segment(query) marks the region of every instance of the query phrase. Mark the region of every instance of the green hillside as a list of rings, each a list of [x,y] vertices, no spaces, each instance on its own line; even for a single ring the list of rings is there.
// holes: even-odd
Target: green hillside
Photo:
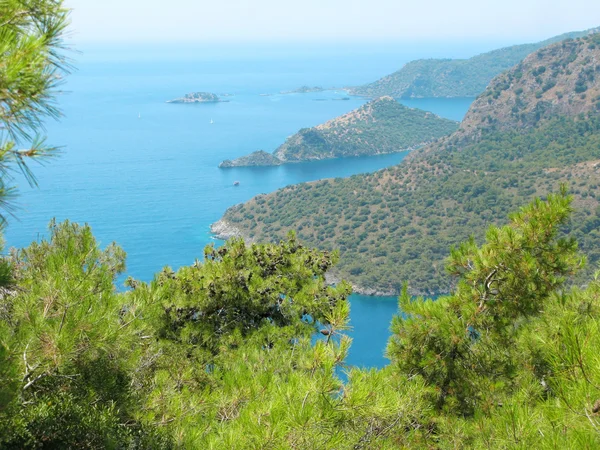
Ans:
[[[363,156],[397,152],[417,147],[452,133],[459,127],[457,123],[424,111],[403,106],[391,97],[382,97],[366,104],[356,110],[313,128],[301,130],[290,138],[274,152],[274,156],[285,162],[294,162],[350,156]]]
[[[521,61],[528,55],[539,49],[560,41],[584,36],[595,30],[567,33],[541,42],[507,47],[478,55],[468,59],[423,59],[410,62],[399,70],[372,83],[349,89],[350,94],[373,97],[388,95],[399,98],[464,97],[475,97],[484,91],[493,78]]]
[[[408,281],[413,292],[447,292],[452,285],[443,265],[447,248],[474,234],[480,240],[487,224],[500,222],[510,210],[536,196],[543,196],[563,182],[570,186],[575,196],[576,213],[571,228],[593,265],[600,259],[600,195],[596,194],[600,178],[600,121],[596,93],[600,82],[597,62],[600,58],[598,35],[564,44],[558,44],[530,56],[523,63],[495,81],[470,110],[465,123],[478,123],[480,127],[473,131],[463,128],[448,138],[411,154],[401,165],[372,174],[291,186],[231,208],[223,220],[246,236],[259,241],[280,239],[289,230],[297,230],[301,241],[326,249],[339,249],[342,256],[336,273],[367,291],[397,292],[404,281]],[[507,106],[505,98],[494,93],[506,77],[520,78],[504,90],[504,96],[518,96],[526,111],[545,101],[534,94],[535,89],[523,90],[522,85],[537,85],[540,67],[561,66],[556,75],[556,83],[564,88],[561,96],[554,96],[552,114],[542,115],[523,128],[505,129],[499,125]],[[586,76],[586,92],[566,91],[572,80],[579,80]],[[478,108],[482,101],[491,108],[484,111]]]
[[[390,325],[374,320],[367,331],[389,335],[386,355],[391,363],[380,369],[349,366],[351,289],[347,282],[328,285],[326,276],[338,260],[338,253],[306,247],[292,234],[277,244],[251,244],[235,238],[220,246],[208,245],[194,262],[175,271],[165,266],[149,283],[128,277],[122,289],[127,255],[115,242],[102,248],[88,225],[51,221],[49,229],[27,247],[1,252],[6,215],[0,218],[0,449],[37,449],[386,450],[409,449],[599,449],[600,440],[600,272],[584,281],[585,289],[567,285],[585,264],[574,238],[563,233],[573,229],[598,248],[597,192],[599,115],[590,113],[595,101],[575,116],[557,113],[562,107],[580,109],[582,104],[556,105],[555,114],[512,118],[532,125],[523,133],[505,131],[492,120],[485,131],[470,130],[416,153],[408,165],[367,178],[345,195],[369,214],[424,188],[430,190],[427,209],[446,212],[458,222],[470,217],[471,208],[490,219],[483,205],[504,205],[504,191],[512,191],[515,197],[529,196],[520,179],[555,181],[567,177],[578,197],[580,212],[571,223],[574,199],[564,188],[515,209],[503,226],[489,226],[480,245],[469,239],[451,251],[446,267],[456,283],[451,295],[431,300],[411,297],[404,288]],[[3,50],[0,90],[10,108],[0,108],[0,128],[8,130],[0,157],[0,213],[11,213],[11,171],[20,169],[34,181],[27,164],[52,152],[39,144],[28,150],[16,150],[15,134],[24,140],[42,130],[42,118],[56,115],[56,80],[66,73],[61,69],[62,38],[70,13],[61,0],[9,0],[0,2],[0,46]],[[595,50],[596,43],[586,39],[556,52],[575,55],[557,81],[557,86],[576,72],[579,99],[596,88],[588,69],[599,59],[594,51],[588,61],[584,48]],[[463,188],[460,205],[446,203],[435,179],[446,188]],[[316,187],[309,189],[313,202],[336,208]],[[486,191],[488,175],[498,178],[496,191]],[[372,344],[358,352],[379,352],[380,346]],[[462,173],[466,180],[483,180],[479,185],[460,183]],[[525,95],[525,111],[535,101]],[[536,60],[524,62],[525,75]],[[381,217],[373,217],[371,223],[384,225]]]
[[[278,165],[284,163],[328,159],[341,157],[374,155],[398,152],[416,148],[456,131],[458,123],[421,110],[405,107],[390,97],[382,97],[365,104],[359,108],[316,127],[303,129],[289,138],[269,157],[263,152],[256,152],[248,156],[221,163],[220,167],[229,167],[259,165]]]

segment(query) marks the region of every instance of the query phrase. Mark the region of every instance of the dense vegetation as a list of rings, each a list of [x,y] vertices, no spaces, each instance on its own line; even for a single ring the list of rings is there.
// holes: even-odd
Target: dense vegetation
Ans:
[[[410,62],[399,70],[372,83],[349,89],[351,94],[373,97],[388,95],[398,98],[405,98],[416,97],[421,98],[444,97],[475,97],[485,90],[491,80],[496,76],[520,62],[528,55],[548,45],[570,38],[576,38],[586,35],[589,31],[568,33],[537,43],[511,46],[475,56],[469,59],[424,59]]]
[[[461,126],[466,134],[476,134],[481,128],[495,129],[510,129],[535,126],[540,120],[558,115],[576,116],[581,113],[600,112],[600,84],[597,79],[600,75],[600,63],[597,50],[600,45],[600,32],[584,39],[566,40],[557,45],[543,49],[528,57],[511,70],[495,78],[485,93],[474,102]]]
[[[586,264],[572,236],[564,236],[571,226],[572,199],[562,187],[560,192],[535,201],[511,216],[507,226],[490,227],[480,248],[472,239],[453,249],[446,268],[457,279],[454,294],[436,300],[412,299],[404,289],[387,352],[392,364],[380,371],[347,368],[347,381],[339,380],[351,341],[347,336],[350,286],[344,282],[328,287],[324,277],[338,259],[337,253],[307,248],[292,234],[277,244],[251,244],[235,238],[222,247],[207,246],[203,260],[174,272],[166,267],[149,284],[127,278],[128,291],[118,292],[115,281],[125,270],[125,252],[114,243],[101,250],[89,227],[66,222],[49,224],[49,237],[0,257],[0,448],[164,449],[175,448],[241,449],[554,448],[597,448],[600,444],[600,273],[587,280],[587,289],[568,288],[565,283]],[[20,76],[29,75],[28,82],[5,85],[2,123],[5,128],[35,122],[19,122],[19,113],[33,121],[45,111],[40,99],[51,99],[52,84],[43,84],[45,73],[54,71],[57,40],[45,47],[47,27],[67,19],[60,2],[12,0],[0,4],[3,23],[21,25],[0,36],[8,59],[16,48],[27,47]],[[552,129],[562,130],[564,139],[582,148],[572,156],[568,151],[542,154],[560,170],[579,160],[582,172],[598,147],[586,148],[587,139],[596,136],[597,116],[579,120],[557,119]],[[494,159],[471,153],[482,168],[489,168]],[[519,149],[524,161],[535,156],[529,146]],[[38,51],[35,65],[28,57]],[[455,165],[463,163],[455,150]],[[513,157],[515,168],[523,162]]]
[[[356,286],[379,292],[399,292],[403,282],[409,280],[412,293],[437,293],[450,291],[451,279],[444,271],[442,262],[448,247],[468,238],[474,232],[479,241],[487,224],[498,222],[511,210],[535,196],[544,196],[563,182],[568,184],[575,195],[576,213],[571,230],[580,241],[583,249],[594,263],[600,259],[600,200],[596,192],[600,177],[600,121],[594,101],[583,103],[575,115],[565,115],[577,102],[567,90],[561,98],[555,97],[554,109],[565,113],[536,117],[523,128],[504,129],[500,119],[506,108],[501,98],[487,94],[496,89],[497,83],[492,83],[490,90],[481,95],[489,109],[478,111],[480,100],[474,104],[460,130],[451,137],[411,154],[401,165],[372,174],[286,187],[272,194],[259,196],[247,203],[233,207],[226,212],[224,219],[248,237],[257,240],[277,240],[293,229],[304,243],[326,249],[339,249],[341,258],[335,272]],[[567,51],[573,59],[556,79],[558,84],[579,78],[578,73],[587,73],[600,55],[600,47],[595,47],[595,36],[572,43],[557,44],[559,61]],[[552,47],[540,56],[532,55],[519,82],[537,84],[535,71],[547,64]],[[524,110],[539,102],[531,90],[520,95]],[[600,84],[600,76],[587,83],[590,92],[595,92]],[[518,67],[499,79],[512,76],[519,71]],[[477,128],[467,128],[465,123],[478,123]],[[562,110],[559,101],[566,105]]]
[[[581,122],[561,117],[525,134],[518,132],[497,132],[488,134],[478,143],[467,146],[449,146],[440,153],[433,153],[422,159],[366,176],[362,175],[290,186],[272,194],[259,196],[248,203],[231,208],[223,218],[253,240],[278,239],[292,229],[298,230],[298,237],[307,244],[327,249],[339,249],[342,256],[336,272],[357,286],[370,287],[382,292],[398,292],[403,282],[409,279],[411,292],[448,293],[452,279],[445,273],[442,262],[449,246],[468,238],[473,233],[480,239],[487,223],[496,222],[515,206],[536,195],[543,195],[555,188],[561,182],[568,182],[575,194],[577,209],[572,231],[581,239],[583,248],[594,262],[600,259],[600,200],[596,192],[600,178],[600,120],[596,118]]]
[[[348,346],[348,338],[338,339],[338,333],[344,329],[348,311],[347,286],[325,287],[323,276],[336,257],[301,247],[293,238],[280,245],[246,247],[240,240],[219,249],[207,248],[204,263],[182,269],[176,274],[166,268],[149,284],[128,280],[131,292],[116,295],[114,279],[124,268],[124,252],[114,244],[101,251],[88,228],[68,223],[50,225],[51,239],[35,243],[6,261],[10,268],[12,292],[4,294],[0,303],[0,360],[2,388],[0,447],[17,448],[42,446],[91,448],[112,447],[168,448],[173,445],[231,448],[236,444],[230,433],[262,420],[264,427],[253,439],[268,439],[288,401],[301,401],[307,390],[315,394],[304,401],[307,415],[322,403],[321,394],[329,395],[341,385],[332,377],[335,366],[341,364]],[[327,341],[311,347],[310,335],[320,328],[328,331]]]
[[[383,97],[366,104],[355,110],[316,127],[303,129],[289,138],[274,152],[272,166],[284,163],[326,159],[341,157],[373,155],[398,152],[416,148],[453,132],[459,127],[455,121],[441,118],[431,113],[403,106],[390,97]],[[252,165],[265,165],[270,160],[261,152],[256,152],[248,156],[221,163],[221,167]]]
[[[452,252],[448,267],[460,280],[454,295],[433,301],[402,296],[400,304],[405,315],[394,318],[388,352],[392,364],[382,370],[348,369],[345,384],[337,377],[351,342],[343,333],[348,327],[348,286],[326,287],[323,275],[335,261],[335,255],[304,248],[293,236],[277,245],[248,245],[237,239],[220,248],[207,247],[204,260],[175,273],[166,267],[148,284],[129,279],[130,292],[116,293],[114,279],[124,268],[124,252],[114,244],[100,250],[88,226],[51,223],[50,237],[4,259],[7,276],[0,311],[0,448],[209,448],[222,449],[267,448],[329,449],[464,448],[594,448],[600,445],[599,412],[600,279],[592,278],[586,290],[565,290],[564,281],[584,264],[574,239],[557,237],[568,221],[571,199],[563,193],[535,202],[512,217],[509,226],[489,228],[485,244],[478,248],[471,240]]]
[[[303,129],[289,138],[274,153],[281,161],[290,162],[350,156],[362,156],[397,152],[413,148],[449,134],[457,129],[458,123],[421,110],[405,107],[390,97],[383,97],[366,104],[356,110],[311,129]]]

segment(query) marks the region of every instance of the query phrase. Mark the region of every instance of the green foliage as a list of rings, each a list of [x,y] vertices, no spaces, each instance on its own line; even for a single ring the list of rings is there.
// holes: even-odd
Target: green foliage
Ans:
[[[349,294],[349,288],[345,284],[337,288],[326,287],[324,275],[337,259],[337,255],[305,248],[299,244],[294,235],[290,235],[289,239],[277,245],[248,246],[241,240],[233,240],[221,248],[207,247],[205,251],[205,263],[182,268],[176,274],[167,268],[160,273],[150,285],[134,282],[135,289],[131,296],[137,302],[150,302],[158,307],[156,314],[161,321],[156,325],[159,333],[165,339],[188,344],[198,350],[206,350],[215,355],[224,347],[237,347],[253,333],[266,327],[290,328],[290,335],[304,334],[303,329],[314,329],[315,323],[326,321],[328,313]]]
[[[336,288],[325,286],[324,275],[336,259],[335,255],[302,247],[293,236],[278,245],[246,245],[238,239],[219,249],[207,247],[204,262],[173,272],[166,268],[149,284],[127,280],[133,291],[117,294],[114,287],[115,277],[124,270],[124,252],[114,245],[100,251],[89,228],[67,223],[50,225],[51,237],[13,255],[17,287],[11,295],[3,295],[0,306],[0,386],[0,423],[3,430],[11,430],[0,438],[1,448],[19,448],[31,446],[101,448],[167,448],[173,445],[188,447],[248,448],[270,441],[275,448],[290,442],[325,442],[331,413],[345,419],[336,368],[342,366],[351,341],[344,335],[350,310],[346,298],[350,290],[344,283]],[[313,346],[310,337],[319,329],[324,337]],[[338,444],[344,437],[342,428],[335,433]],[[303,434],[307,429],[314,429],[313,437]],[[351,420],[347,427],[356,427],[358,419]],[[234,437],[247,433],[247,441]]]
[[[6,211],[12,211],[9,201],[14,193],[14,188],[9,184],[11,170],[18,169],[22,171],[30,183],[35,184],[35,179],[27,164],[28,159],[43,160],[55,153],[57,149],[44,145],[44,139],[38,135],[43,117],[59,117],[59,112],[54,104],[54,97],[68,68],[63,52],[62,36],[68,23],[68,11],[61,0],[3,0],[0,4],[0,52],[3,56],[0,62],[0,206]],[[0,220],[5,221],[4,215],[0,215]],[[26,149],[18,149],[22,145],[26,145]]]
[[[560,236],[569,219],[572,199],[563,192],[535,202],[512,216],[510,225],[490,228],[483,247],[469,241],[453,250],[447,267],[459,279],[453,295],[433,301],[413,300],[405,292],[400,303],[403,313],[392,321],[393,336],[388,349],[392,364],[381,370],[347,369],[347,382],[338,377],[352,341],[344,333],[349,327],[349,286],[327,287],[323,277],[337,257],[301,246],[293,235],[279,244],[249,245],[237,238],[220,248],[206,247],[205,260],[175,272],[165,268],[148,285],[129,278],[130,291],[117,293],[114,279],[124,268],[124,252],[114,245],[99,249],[88,227],[51,223],[51,238],[12,255],[16,288],[0,302],[0,448],[192,448],[239,449],[262,448],[336,449],[457,448],[519,448],[523,443],[536,448],[596,447],[600,442],[597,413],[600,408],[600,359],[596,350],[600,342],[600,281],[595,277],[586,290],[565,291],[565,280],[583,264],[573,239]]]
[[[324,276],[338,260],[337,253],[306,248],[292,233],[277,244],[246,244],[238,238],[219,248],[206,247],[203,261],[176,271],[166,268],[147,284],[128,278],[128,292],[118,292],[114,282],[125,269],[125,253],[115,243],[101,250],[88,226],[50,222],[50,237],[0,260],[0,448],[149,448],[272,449],[523,448],[597,448],[600,444],[600,272],[582,289],[566,290],[567,279],[584,264],[574,239],[563,233],[578,235],[591,260],[596,259],[600,207],[595,196],[598,118],[581,115],[576,120],[556,118],[524,133],[500,132],[492,126],[468,146],[456,138],[444,141],[444,165],[439,152],[429,151],[410,168],[386,170],[374,175],[288,188],[329,210],[299,227],[302,240],[317,239],[329,247],[340,229],[342,251],[368,255],[369,246],[375,246],[373,265],[389,257],[397,269],[402,260],[393,240],[398,238],[421,274],[425,273],[430,259],[446,239],[454,241],[460,233],[495,218],[494,214],[566,177],[587,209],[570,222],[572,198],[564,192],[535,201],[512,216],[510,225],[489,228],[481,248],[473,238],[452,250],[447,269],[458,279],[453,294],[435,301],[412,300],[404,289],[388,349],[392,364],[381,371],[344,367],[349,348],[349,283],[328,286]],[[2,1],[0,41],[8,64],[0,63],[2,90],[0,114],[8,134],[0,167],[6,171],[12,162],[22,166],[24,158],[44,155],[41,146],[23,153],[13,151],[15,133],[25,137],[37,128],[40,116],[54,111],[48,103],[62,60],[56,53],[67,14],[59,1]],[[256,198],[256,210],[235,209],[251,221],[279,206],[277,195]],[[374,269],[356,257],[348,271],[370,283],[377,281]],[[343,186],[352,197],[352,215],[344,198],[324,195],[322,186]],[[263,221],[275,231],[291,226],[297,218],[289,214]],[[447,218],[465,228],[451,228],[456,236],[437,232]],[[417,220],[401,210],[410,204],[418,204]],[[467,199],[451,204],[460,191]],[[389,240],[376,243],[376,232]],[[339,378],[345,368],[347,380]]]
[[[598,412],[600,408],[600,384],[597,376],[600,362],[597,351],[600,317],[600,271],[584,291],[577,288],[566,291],[565,282],[584,262],[572,238],[560,237],[559,229],[568,222],[572,199],[563,191],[558,195],[550,195],[545,202],[537,200],[512,216],[510,225],[488,228],[486,242],[479,248],[471,240],[452,250],[447,267],[458,279],[456,290],[449,296],[435,300],[411,299],[405,290],[400,300],[402,314],[393,319],[391,337],[388,348],[393,370],[425,383],[428,388],[424,393],[435,411],[431,418],[436,428],[429,441],[442,448],[596,448],[600,443]]]
[[[519,324],[530,317],[539,315],[552,294],[562,287],[567,277],[582,265],[582,258],[577,252],[577,245],[573,239],[557,238],[560,227],[565,225],[571,212],[571,199],[564,194],[549,196],[545,203],[538,200],[511,217],[511,224],[501,227],[491,226],[487,233],[485,245],[478,247],[472,239],[452,250],[448,266],[449,272],[460,279],[454,294],[436,301],[411,300],[405,289],[399,305],[408,318],[395,317],[392,327],[393,336],[388,349],[392,363],[403,372],[420,376],[438,392],[436,403],[439,409],[447,405],[461,415],[470,414],[491,391],[497,396],[501,395],[503,386],[512,387],[512,377],[517,368],[520,355],[511,354],[520,330]]]
[[[593,161],[600,159],[600,119],[593,116],[582,120],[561,117],[542,122],[536,127],[519,131],[487,130],[475,141],[465,141],[458,134],[423,155],[412,154],[410,160],[398,166],[372,174],[292,186],[232,208],[226,212],[224,219],[244,233],[252,231],[257,240],[277,240],[290,229],[297,229],[299,239],[307,244],[330,250],[340,249],[340,261],[333,271],[359,286],[376,288],[384,292],[399,292],[404,281],[409,279],[411,293],[449,293],[452,281],[442,267],[448,248],[474,235],[479,243],[489,222],[498,223],[512,210],[535,196],[544,196],[562,182],[568,184],[574,195],[576,208],[573,219],[567,227],[577,239],[594,267],[600,259],[600,236],[597,224],[600,199],[595,193],[599,178]]]
[[[11,396],[5,396],[0,407],[0,421],[4,430],[12,430],[0,437],[0,447],[21,448],[42,444],[53,448],[80,446],[84,448],[115,447],[131,438],[135,423],[125,426],[132,418],[130,409],[133,404],[128,379],[128,349],[136,340],[129,325],[129,313],[124,310],[113,284],[116,276],[124,270],[125,253],[114,244],[103,250],[99,249],[89,227],[82,227],[68,222],[58,225],[52,221],[50,225],[51,238],[34,244],[14,255],[12,263],[17,284],[15,291],[2,297],[0,309],[0,346],[2,385],[9,385]]]

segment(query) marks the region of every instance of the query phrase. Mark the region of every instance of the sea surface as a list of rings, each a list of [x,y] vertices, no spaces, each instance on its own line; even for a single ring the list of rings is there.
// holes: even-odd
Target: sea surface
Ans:
[[[46,235],[47,223],[53,218],[90,224],[102,246],[115,241],[127,251],[127,274],[148,282],[164,265],[176,269],[202,257],[205,245],[216,242],[208,229],[229,207],[261,193],[268,193],[290,184],[375,171],[401,162],[405,153],[373,157],[342,159],[265,168],[217,169],[223,159],[232,159],[260,149],[270,152],[300,128],[314,126],[360,106],[366,99],[339,100],[348,95],[336,89],[320,93],[283,95],[279,92],[306,85],[336,88],[369,82],[400,68],[405,62],[418,57],[471,55],[489,48],[462,48],[453,54],[446,48],[432,46],[420,48],[399,45],[390,47],[309,49],[303,47],[259,49],[249,47],[156,49],[92,48],[73,55],[76,71],[70,75],[58,103],[65,116],[58,122],[47,122],[48,143],[63,146],[62,155],[42,166],[33,165],[40,187],[32,189],[17,175],[20,194],[16,202],[19,208],[5,233],[7,246],[22,247]],[[379,368],[388,361],[383,357],[391,318],[397,311],[397,298],[351,295],[352,347],[348,364]],[[422,108],[453,120],[461,120],[473,99],[425,99],[405,101],[408,106]],[[165,102],[193,91],[206,91],[228,95],[228,103],[180,105]]]

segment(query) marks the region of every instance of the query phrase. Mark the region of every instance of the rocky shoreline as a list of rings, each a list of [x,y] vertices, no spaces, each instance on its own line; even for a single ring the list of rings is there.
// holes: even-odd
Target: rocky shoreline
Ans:
[[[272,154],[271,154],[261,150],[254,152],[249,155],[232,160],[225,160],[219,164],[218,168],[247,167],[262,167],[277,166],[285,163]]]
[[[243,234],[240,230],[223,219],[221,219],[214,223],[210,225],[210,230],[216,239],[222,240],[226,240],[235,237],[239,237],[243,238],[246,242],[252,242],[252,239],[248,236]]]

